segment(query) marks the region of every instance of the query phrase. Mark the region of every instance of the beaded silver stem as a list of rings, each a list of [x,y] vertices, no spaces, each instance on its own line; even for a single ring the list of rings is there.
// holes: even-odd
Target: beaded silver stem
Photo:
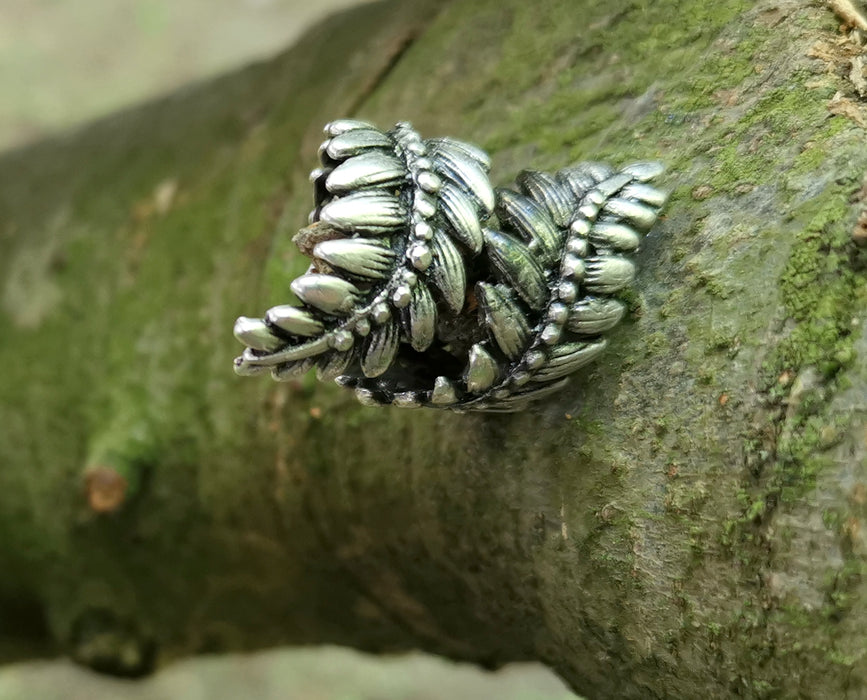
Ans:
[[[476,147],[450,138],[424,140],[404,121],[387,133],[358,120],[338,120],[325,127],[327,138],[320,150],[321,167],[312,173],[315,206],[308,226],[295,237],[300,249],[314,259],[309,271],[291,284],[302,305],[273,307],[262,319],[238,318],[234,335],[248,347],[235,363],[236,373],[247,375],[270,370],[274,379],[285,380],[315,368],[318,377],[353,389],[361,402],[368,405],[427,406],[456,410],[515,411],[562,388],[575,370],[596,358],[606,346],[604,335],[621,320],[626,306],[615,295],[634,281],[635,265],[629,258],[657,217],[666,195],[646,183],[663,171],[657,163],[634,163],[617,172],[605,164],[585,163],[550,174],[526,170],[517,177],[520,192],[490,187],[488,155]]]

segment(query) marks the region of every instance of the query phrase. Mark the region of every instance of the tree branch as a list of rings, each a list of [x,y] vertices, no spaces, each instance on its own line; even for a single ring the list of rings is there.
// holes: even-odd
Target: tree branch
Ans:
[[[377,650],[415,647],[492,666],[516,659],[542,659],[589,697],[839,697],[864,691],[865,440],[867,381],[863,257],[850,238],[864,204],[867,141],[857,119],[867,108],[849,81],[847,51],[829,11],[795,2],[522,3],[474,1],[455,4],[385,2],[335,18],[283,57],[2,158],[0,162],[0,354],[6,373],[0,392],[0,647],[5,659],[38,622],[27,653],[49,652],[55,644],[91,666],[118,673],[144,673],[156,663],[194,652],[328,641]],[[305,266],[290,240],[305,218],[319,125],[336,116],[360,116],[384,124],[407,118],[425,135],[452,135],[481,144],[494,155],[496,181],[505,183],[523,166],[554,170],[580,158],[664,160],[673,194],[665,220],[646,241],[630,316],[601,362],[577,375],[572,389],[529,413],[490,417],[362,408],[336,388],[235,378],[232,320],[285,300],[287,282]],[[850,103],[829,113],[832,98]]]

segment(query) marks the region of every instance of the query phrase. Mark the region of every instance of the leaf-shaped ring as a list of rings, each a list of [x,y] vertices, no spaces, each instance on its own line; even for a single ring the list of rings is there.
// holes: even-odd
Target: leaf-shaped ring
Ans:
[[[235,324],[235,336],[248,347],[234,363],[237,374],[248,375],[269,371],[276,380],[287,380],[315,368],[318,378],[352,388],[362,404],[509,412],[525,409],[531,402],[561,389],[575,370],[596,358],[606,346],[605,334],[623,318],[625,305],[616,295],[634,281],[635,265],[629,256],[639,248],[642,234],[653,226],[667,195],[646,183],[663,171],[658,163],[633,163],[618,171],[602,163],[585,162],[552,174],[525,169],[517,178],[518,191],[492,188],[488,175],[491,161],[481,148],[450,138],[424,139],[405,121],[385,133],[368,122],[345,119],[328,123],[320,154],[322,166],[312,172],[315,206],[308,225],[293,240],[313,260],[309,270],[290,285],[301,304],[274,306],[260,319],[240,317]]]

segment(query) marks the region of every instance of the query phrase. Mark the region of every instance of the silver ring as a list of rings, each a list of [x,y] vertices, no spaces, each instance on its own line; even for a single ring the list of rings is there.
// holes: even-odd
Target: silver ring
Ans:
[[[364,121],[344,119],[328,123],[320,152],[321,166],[311,173],[315,201],[309,224],[294,239],[301,251],[313,260],[307,272],[290,284],[301,305],[282,305],[269,309],[263,318],[238,318],[233,333],[247,348],[235,361],[235,371],[243,376],[269,372],[276,380],[287,380],[315,369],[318,378],[351,388],[363,404],[505,412],[517,411],[561,389],[574,371],[595,359],[606,348],[606,333],[619,323],[627,308],[617,295],[634,281],[636,268],[631,256],[656,220],[667,194],[647,184],[664,169],[658,162],[633,163],[617,170],[603,163],[584,162],[552,174],[526,169],[517,178],[517,189],[493,188],[489,180],[490,158],[480,148],[448,137],[423,140],[406,121],[385,132]]]

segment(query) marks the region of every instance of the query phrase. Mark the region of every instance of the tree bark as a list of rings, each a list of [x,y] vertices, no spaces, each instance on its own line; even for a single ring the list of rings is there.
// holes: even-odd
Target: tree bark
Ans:
[[[512,660],[542,659],[589,698],[866,697],[867,342],[863,254],[851,240],[867,200],[867,107],[849,68],[859,50],[827,9],[796,2],[476,0],[446,4],[421,1],[379,3],[332,19],[276,59],[0,159],[0,530],[0,658],[65,652],[99,670],[134,675],[188,653],[328,641],[373,650],[417,648],[493,666]],[[568,391],[522,415],[482,416],[360,407],[340,389],[305,380],[287,385],[233,376],[232,321],[286,300],[288,281],[306,266],[290,239],[305,220],[320,125],[337,116],[359,116],[386,125],[407,118],[425,135],[454,135],[491,151],[496,181],[505,185],[523,166],[554,170],[578,159],[662,159],[672,196],[663,221],[645,241],[629,321],[614,335],[604,359],[577,375]]]

